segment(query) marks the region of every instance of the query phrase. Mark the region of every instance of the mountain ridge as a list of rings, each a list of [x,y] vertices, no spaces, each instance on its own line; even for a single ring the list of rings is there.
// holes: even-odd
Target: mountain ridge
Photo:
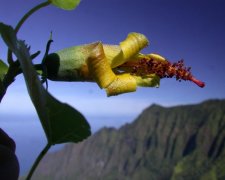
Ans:
[[[199,104],[185,105],[170,107],[165,107],[155,104],[147,108],[131,123],[125,125],[118,129],[112,128],[103,128],[86,140],[78,144],[69,144],[61,151],[49,154],[43,160],[34,175],[34,179],[80,179],[85,180],[104,179],[108,180],[121,179],[159,180],[170,179],[174,180],[185,179],[205,179],[216,179],[220,180],[225,179],[225,100],[220,100],[216,99],[205,101]]]

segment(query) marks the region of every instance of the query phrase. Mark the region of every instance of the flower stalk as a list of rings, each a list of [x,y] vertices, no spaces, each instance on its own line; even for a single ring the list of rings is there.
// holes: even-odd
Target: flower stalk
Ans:
[[[15,29],[15,33],[17,34],[19,30],[26,20],[34,13],[44,7],[48,6],[51,3],[47,1],[45,2],[43,2],[39,4],[33,8],[28,11],[20,20],[16,26]],[[10,49],[8,49],[8,59],[7,59],[9,64],[13,64],[13,62],[14,62],[12,57],[12,53]]]

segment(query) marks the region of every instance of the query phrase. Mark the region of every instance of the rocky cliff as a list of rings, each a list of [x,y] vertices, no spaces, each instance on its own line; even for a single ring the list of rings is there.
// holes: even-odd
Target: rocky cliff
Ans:
[[[127,124],[119,129],[107,128],[103,128],[88,139],[78,144],[68,144],[63,150],[53,153],[47,155],[38,168],[33,179],[75,180],[165,180],[169,179],[174,180],[225,180],[225,100],[210,100],[200,104],[194,105],[189,105],[166,108],[157,105],[153,105],[148,108],[131,124]]]

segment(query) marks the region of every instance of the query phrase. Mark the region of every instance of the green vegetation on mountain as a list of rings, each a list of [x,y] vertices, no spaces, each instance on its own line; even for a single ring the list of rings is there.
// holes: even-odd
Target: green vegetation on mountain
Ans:
[[[62,150],[54,153],[48,154],[38,168],[33,179],[66,180],[163,180],[225,180],[225,100],[210,100],[200,104],[180,106],[165,108],[158,105],[153,105],[148,108],[131,124],[127,124],[119,129],[107,128],[103,128],[88,139],[78,144],[69,144]]]

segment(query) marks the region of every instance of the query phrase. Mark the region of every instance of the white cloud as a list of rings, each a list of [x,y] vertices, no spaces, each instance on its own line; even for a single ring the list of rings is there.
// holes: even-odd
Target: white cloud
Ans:
[[[172,100],[160,95],[155,93],[155,92],[160,90],[159,89],[153,90],[152,88],[151,93],[141,88],[137,90],[137,92],[117,96],[108,98],[103,90],[101,91],[97,85],[85,83],[80,84],[74,83],[59,83],[55,84],[50,84],[50,90],[53,95],[62,102],[66,102],[80,111],[86,116],[112,116],[116,117],[127,116],[136,116],[142,112],[146,108],[153,103],[156,102],[162,105],[167,106],[175,105],[181,103],[178,101]],[[36,114],[35,109],[32,103],[28,94],[24,83],[21,83],[21,78],[20,80],[12,85],[9,89],[0,106],[0,113],[28,114]]]
[[[125,116],[129,116],[138,114],[145,108],[150,104],[146,101],[142,99],[115,98],[100,97],[96,97],[88,98],[69,95],[60,95],[60,100],[69,104],[77,109],[83,113],[90,116]],[[28,114],[35,113],[35,109],[27,93],[20,92],[17,93],[12,93],[7,95],[3,101],[1,105],[1,113],[9,113]]]
[[[31,114],[35,113],[35,108],[34,108],[32,103],[30,99],[28,94],[25,92],[15,92],[11,93],[7,93],[4,98],[2,102],[1,101],[0,109],[1,113],[14,114]]]
[[[119,97],[108,98],[106,97],[96,97],[88,98],[80,97],[76,97],[68,95],[69,96],[64,96],[61,98],[75,107],[77,107],[80,111],[89,115],[95,116],[99,115],[122,116],[127,116],[139,114],[141,111],[149,105],[149,103],[142,99],[134,99]]]
[[[77,109],[86,115],[91,116],[131,116],[139,114],[143,109],[147,107],[151,103],[143,99],[138,98],[132,99],[126,96],[120,96],[107,98],[105,94],[97,94],[93,93],[91,94],[87,92],[81,94],[77,94],[69,92],[65,93],[59,92],[54,92],[54,96],[61,101],[69,104]],[[28,94],[25,86],[20,84],[17,84],[8,91],[1,104],[0,109],[1,113],[29,114],[35,113],[35,109],[32,103]]]

